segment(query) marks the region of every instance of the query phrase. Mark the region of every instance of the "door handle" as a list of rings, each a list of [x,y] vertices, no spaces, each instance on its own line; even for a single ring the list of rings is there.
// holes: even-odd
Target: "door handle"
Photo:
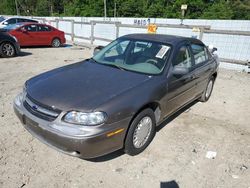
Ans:
[[[190,76],[191,81],[192,80],[197,78],[196,75],[191,75],[193,76]]]

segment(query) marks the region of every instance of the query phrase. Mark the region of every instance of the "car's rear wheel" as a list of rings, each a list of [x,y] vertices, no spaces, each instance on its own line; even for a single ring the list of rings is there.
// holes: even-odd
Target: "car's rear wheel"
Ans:
[[[61,42],[60,39],[56,38],[55,37],[52,41],[51,45],[53,45],[51,46],[57,48],[61,46]]]
[[[126,153],[133,156],[138,154],[145,150],[146,148],[150,143],[153,139],[155,135],[155,127],[156,125],[154,113],[151,109],[146,109],[142,111],[141,111],[134,119],[131,124],[126,137],[124,148],[125,153]]]
[[[0,46],[0,55],[3,57],[13,57],[17,54],[16,53],[14,45],[8,42],[4,42],[6,43],[2,43]]]
[[[204,90],[200,99],[201,102],[205,102],[208,101],[212,93],[214,84],[215,78],[212,76],[209,80],[207,84],[206,89]]]

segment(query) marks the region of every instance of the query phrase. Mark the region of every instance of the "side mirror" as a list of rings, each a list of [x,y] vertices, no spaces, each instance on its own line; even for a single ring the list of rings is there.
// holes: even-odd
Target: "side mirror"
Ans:
[[[212,53],[213,54],[216,50],[217,52],[217,48],[212,45],[209,45],[208,48],[211,54]]]
[[[94,48],[94,50],[93,55],[95,56],[100,50],[104,48],[104,46],[98,46]]]
[[[217,52],[217,48],[215,46],[211,51],[212,55],[216,50]]]
[[[6,21],[2,23],[4,24],[2,25],[8,25],[8,22]]]
[[[173,75],[180,76],[187,74],[189,71],[189,69],[185,67],[180,66],[176,65],[178,66],[174,66],[172,73],[173,71]]]

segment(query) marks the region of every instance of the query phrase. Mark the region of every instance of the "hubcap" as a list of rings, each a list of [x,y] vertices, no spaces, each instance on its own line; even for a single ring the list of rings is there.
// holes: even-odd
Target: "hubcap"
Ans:
[[[205,96],[206,96],[207,99],[210,95],[212,91],[213,82],[214,81],[210,80],[207,87]]]
[[[150,135],[152,127],[152,121],[150,117],[146,116],[147,117],[142,118],[138,124],[134,132],[133,137],[133,144],[135,148],[141,148],[147,141]]]
[[[13,56],[13,55],[15,51],[12,45],[7,43],[8,44],[4,44],[2,49],[4,54],[7,56]]]
[[[55,47],[59,47],[60,45],[60,41],[58,39],[54,39],[53,42],[53,46]]]

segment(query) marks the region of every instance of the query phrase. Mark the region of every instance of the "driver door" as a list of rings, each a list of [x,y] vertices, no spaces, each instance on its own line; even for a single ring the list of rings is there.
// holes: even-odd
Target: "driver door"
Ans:
[[[28,25],[23,26],[25,27],[20,28],[18,33],[18,37],[17,37],[22,47],[23,46],[31,46],[39,44],[37,40],[37,26],[35,24],[32,24]]]
[[[196,85],[194,73],[193,68],[193,60],[190,48],[186,43],[185,45],[183,45],[179,48],[174,60],[173,61],[169,71],[168,86],[168,90],[166,108],[167,115],[171,114],[190,101],[194,98],[195,98],[195,85]],[[183,74],[177,75],[173,73],[173,70],[175,66],[179,67],[183,67],[187,69],[188,70],[187,72]]]

